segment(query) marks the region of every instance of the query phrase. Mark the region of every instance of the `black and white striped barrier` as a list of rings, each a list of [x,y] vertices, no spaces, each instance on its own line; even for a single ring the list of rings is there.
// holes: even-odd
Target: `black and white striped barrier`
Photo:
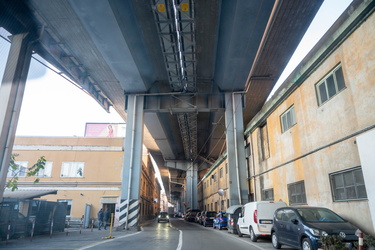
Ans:
[[[126,229],[129,229],[130,227],[134,227],[138,225],[138,215],[139,201],[134,199],[129,201],[129,209],[128,206],[128,201],[130,200],[122,200],[120,206],[120,212],[119,219],[120,225],[125,225]]]

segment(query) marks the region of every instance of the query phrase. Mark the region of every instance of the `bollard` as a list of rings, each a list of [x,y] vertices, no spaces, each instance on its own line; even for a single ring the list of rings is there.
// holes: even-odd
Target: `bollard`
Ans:
[[[53,219],[51,220],[50,231],[50,239],[52,237],[53,229]]]
[[[10,236],[11,223],[9,220],[8,222],[7,234],[6,239],[6,246],[8,244]]]
[[[30,241],[32,241],[35,227],[35,218],[32,222],[32,226],[31,233]]]
[[[113,222],[113,219],[114,215],[115,214],[111,213],[110,226],[110,236],[112,237]]]
[[[91,228],[91,232],[93,232],[94,220],[95,219],[92,219]]]
[[[83,219],[81,219],[80,228],[80,235],[82,231]]]
[[[102,237],[102,239],[113,239],[114,237],[112,235],[112,227],[114,214],[112,213],[111,214],[111,215],[110,224],[111,222],[110,227],[110,235],[106,237]]]
[[[356,234],[357,237],[358,235],[358,250],[364,250],[364,245],[363,236],[363,232],[359,229],[357,229]]]

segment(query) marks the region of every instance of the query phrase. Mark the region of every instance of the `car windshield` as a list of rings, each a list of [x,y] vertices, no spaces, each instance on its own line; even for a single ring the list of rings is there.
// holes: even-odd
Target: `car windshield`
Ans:
[[[217,214],[214,212],[207,212],[206,216],[209,217],[213,217]]]
[[[345,222],[345,220],[330,210],[329,209],[321,208],[301,208],[296,210],[298,211],[298,212],[304,221],[309,222]]]
[[[161,212],[160,215],[161,217],[165,217],[169,214],[166,212]]]

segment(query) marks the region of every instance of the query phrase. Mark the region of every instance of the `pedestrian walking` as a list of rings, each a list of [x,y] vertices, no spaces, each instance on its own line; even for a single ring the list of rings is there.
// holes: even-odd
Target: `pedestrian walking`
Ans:
[[[106,231],[106,228],[110,218],[110,212],[108,208],[104,211],[103,218],[104,216],[104,228]]]
[[[98,213],[98,230],[102,230],[101,229],[103,222],[103,215],[104,217],[103,212],[103,211],[101,208]]]

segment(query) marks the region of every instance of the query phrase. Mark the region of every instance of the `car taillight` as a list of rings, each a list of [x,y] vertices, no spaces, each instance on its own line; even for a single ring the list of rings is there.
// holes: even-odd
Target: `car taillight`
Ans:
[[[257,210],[254,211],[254,217],[253,215],[254,219],[254,222],[257,223],[258,223],[257,214]]]
[[[218,219],[221,221],[223,221],[223,219],[221,218]]]
[[[235,220],[231,219],[231,226],[234,226],[234,221]]]

